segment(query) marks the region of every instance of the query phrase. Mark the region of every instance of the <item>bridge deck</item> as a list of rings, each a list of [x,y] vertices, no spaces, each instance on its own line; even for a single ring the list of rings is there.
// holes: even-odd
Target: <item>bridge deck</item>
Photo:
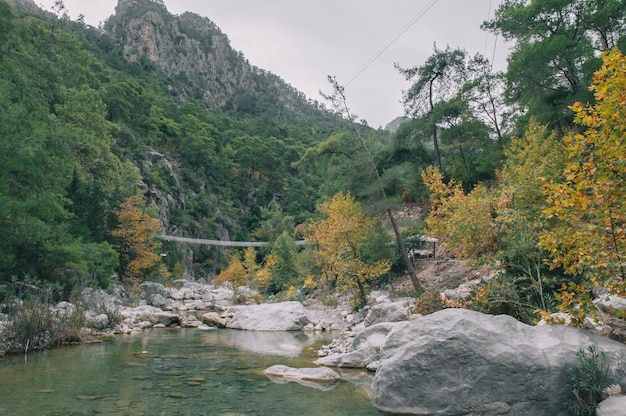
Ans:
[[[266,247],[272,244],[268,242],[251,242],[231,241],[219,240],[199,239],[183,237],[171,236],[165,235],[161,235],[160,238],[164,240],[181,242],[193,244],[206,245],[228,247]],[[298,240],[294,242],[297,245],[302,245],[306,244],[306,240]]]

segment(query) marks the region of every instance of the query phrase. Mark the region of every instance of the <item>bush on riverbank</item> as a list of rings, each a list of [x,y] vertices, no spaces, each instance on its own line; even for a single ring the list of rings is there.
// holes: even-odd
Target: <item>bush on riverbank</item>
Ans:
[[[78,342],[82,341],[82,329],[85,323],[85,316],[83,310],[72,305],[62,312],[54,309],[50,304],[37,300],[20,301],[16,300],[8,307],[9,317],[8,324],[0,329],[0,351],[7,353],[27,353],[28,351],[45,349],[57,345]]]
[[[85,317],[83,309],[67,302],[59,302],[65,297],[63,285],[38,281],[34,279],[30,279],[24,282],[13,279],[10,283],[2,286],[0,296],[0,310],[5,318],[0,321],[0,355],[6,354],[25,353],[35,350],[40,350],[67,343],[80,342],[82,338],[81,332],[85,322]]]

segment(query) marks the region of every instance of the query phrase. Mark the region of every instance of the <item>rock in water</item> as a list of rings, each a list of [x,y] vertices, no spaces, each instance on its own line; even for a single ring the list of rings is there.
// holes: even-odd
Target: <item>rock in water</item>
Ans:
[[[446,309],[418,319],[400,327],[391,333],[382,351],[380,364],[374,379],[375,406],[381,411],[396,414],[427,415],[486,415],[507,414],[519,416],[567,415],[567,404],[572,397],[569,368],[578,365],[577,352],[591,345],[606,353],[610,376],[618,383],[626,383],[626,345],[581,329],[556,325],[534,327],[522,323],[509,316],[494,316],[461,309]]]
[[[286,302],[255,305],[239,307],[234,310],[232,319],[227,325],[228,328],[237,329],[263,331],[295,331],[300,330],[310,322],[307,312],[303,305],[299,302],[292,302]]]
[[[340,380],[341,376],[331,369],[325,367],[307,368],[295,368],[282,365],[275,365],[264,370],[264,374],[271,376],[276,376],[288,378],[321,382],[332,382]]]
[[[273,383],[284,384],[290,382],[295,382],[306,387],[312,388],[324,391],[328,391],[334,389],[337,385],[341,377],[338,373],[328,368],[323,367],[313,368],[295,368],[282,365],[275,365],[266,369],[264,373]]]

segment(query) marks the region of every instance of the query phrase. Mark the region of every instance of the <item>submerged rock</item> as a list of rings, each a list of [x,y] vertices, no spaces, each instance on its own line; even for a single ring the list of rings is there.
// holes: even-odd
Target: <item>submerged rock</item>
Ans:
[[[606,354],[610,375],[618,384],[626,382],[626,345],[581,329],[556,325],[535,327],[523,324],[508,315],[493,316],[462,309],[446,309],[400,326],[390,334],[381,353],[382,357],[374,379],[375,405],[381,411],[396,414],[427,415],[476,415],[509,414],[519,416],[554,415],[567,415],[567,403],[572,397],[569,369],[578,364],[576,353],[590,345]]]
[[[304,380],[323,382],[331,382],[340,380],[341,376],[333,370],[325,367],[305,368],[295,368],[282,365],[275,365],[264,370],[264,374],[274,376]]]
[[[290,382],[295,382],[304,386],[325,391],[331,390],[336,387],[337,382],[341,380],[341,376],[334,371],[326,367],[310,368],[295,368],[282,365],[275,365],[264,370],[264,373],[272,382],[282,384]]]

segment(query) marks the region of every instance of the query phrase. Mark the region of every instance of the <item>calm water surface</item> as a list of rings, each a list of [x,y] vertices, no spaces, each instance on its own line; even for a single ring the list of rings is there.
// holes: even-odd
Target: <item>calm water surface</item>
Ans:
[[[72,346],[21,356],[15,356],[0,361],[0,415],[213,415],[218,416],[321,415],[326,416],[353,415],[364,416],[381,414],[374,408],[368,391],[372,377],[359,371],[340,371],[345,379],[335,384],[317,384],[307,386],[292,382],[281,384],[270,380],[261,372],[271,365],[282,364],[294,367],[312,367],[316,349],[331,339],[304,333],[283,333],[219,330],[203,331],[195,329],[147,330],[139,336],[119,336],[103,343]]]

